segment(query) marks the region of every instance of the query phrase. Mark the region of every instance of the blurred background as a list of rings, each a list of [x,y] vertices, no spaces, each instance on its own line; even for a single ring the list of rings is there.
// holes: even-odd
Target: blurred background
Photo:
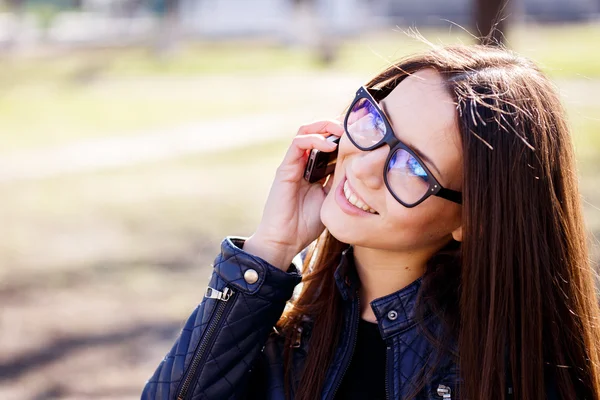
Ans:
[[[494,36],[511,48],[537,61],[557,85],[567,110],[575,142],[592,257],[598,265],[600,229],[600,0],[589,0],[433,0],[0,0],[0,205],[0,399],[137,399],[143,386],[173,342],[186,317],[202,299],[213,260],[225,235],[250,235],[259,220],[274,172],[298,126],[315,119],[336,117],[352,99],[356,89],[393,60],[427,47],[405,33],[414,27],[432,43],[475,43],[475,36],[488,34],[496,15],[502,22]]]

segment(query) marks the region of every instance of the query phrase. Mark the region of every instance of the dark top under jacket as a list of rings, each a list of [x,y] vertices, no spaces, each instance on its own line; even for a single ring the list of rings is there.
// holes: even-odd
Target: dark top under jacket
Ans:
[[[336,395],[336,400],[362,400],[366,399],[375,400],[386,400],[385,384],[386,345],[380,334],[377,323],[371,323],[362,319],[359,321],[357,341],[354,353],[349,366]]]

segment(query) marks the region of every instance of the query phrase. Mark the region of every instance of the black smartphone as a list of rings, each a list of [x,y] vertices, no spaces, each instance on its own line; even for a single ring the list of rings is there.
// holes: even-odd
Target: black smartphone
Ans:
[[[334,172],[338,151],[337,147],[333,152],[323,152],[315,149],[311,150],[304,173],[304,179],[310,183],[314,183],[319,181]],[[326,139],[332,141],[338,145],[340,138],[332,135]]]

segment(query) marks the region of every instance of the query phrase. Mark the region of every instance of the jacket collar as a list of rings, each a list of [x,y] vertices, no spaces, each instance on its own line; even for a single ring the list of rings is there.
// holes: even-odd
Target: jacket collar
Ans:
[[[334,273],[334,278],[339,291],[344,301],[353,300],[357,294],[358,289],[360,286],[360,281],[354,264],[353,247],[351,246],[343,250],[340,261]]]
[[[406,330],[417,323],[416,304],[419,290],[423,279],[419,278],[407,286],[391,294],[375,299],[370,304],[377,319],[379,328],[383,338],[384,339]],[[343,251],[340,262],[335,270],[334,275],[337,287],[344,301],[354,301],[358,296],[358,290],[360,286],[360,281],[355,267],[353,253],[353,247],[351,245]]]

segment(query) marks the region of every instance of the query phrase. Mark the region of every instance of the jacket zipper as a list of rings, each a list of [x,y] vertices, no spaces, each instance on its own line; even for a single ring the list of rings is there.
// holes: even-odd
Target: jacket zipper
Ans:
[[[390,399],[388,381],[388,377],[390,368],[388,366],[388,355],[389,349],[392,347],[388,346],[387,345],[387,340],[386,342],[386,346],[385,365],[386,370],[385,375],[385,387],[386,399]]]
[[[354,330],[352,350],[351,350],[349,359],[346,360],[344,370],[342,374],[338,374],[338,378],[336,386],[330,399],[335,399],[335,396],[341,384],[343,377],[346,373],[349,367],[351,358],[354,353],[357,340],[358,328],[358,321],[356,317],[356,313],[354,313],[353,316]],[[358,314],[360,314],[360,297],[357,296],[357,302]],[[348,356],[345,357],[348,358]]]
[[[225,310],[228,301],[235,292],[227,287],[221,292],[215,289],[208,287],[206,292],[205,297],[220,300],[219,304],[216,305],[216,311],[213,316],[203,338],[199,342],[196,348],[195,354],[193,358],[182,386],[180,388],[177,400],[184,400],[187,396],[190,384],[194,381],[205,352],[212,340]]]

